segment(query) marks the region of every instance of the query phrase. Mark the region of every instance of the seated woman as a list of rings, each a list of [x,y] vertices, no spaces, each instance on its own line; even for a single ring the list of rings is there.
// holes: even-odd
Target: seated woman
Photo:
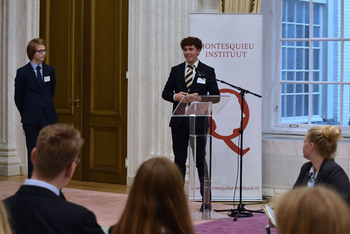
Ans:
[[[120,219],[116,225],[109,230],[114,234],[119,233],[125,233],[132,234],[141,233],[146,234],[161,233],[194,234],[194,232],[187,201],[184,190],[183,178],[178,167],[167,158],[156,157],[148,160],[143,163],[138,170],[129,194],[125,209]]]
[[[316,185],[324,185],[336,190],[350,205],[350,185],[349,178],[343,169],[334,161],[334,157],[337,147],[337,143],[342,137],[340,128],[336,126],[318,126],[310,129],[305,137],[303,151],[304,158],[311,160],[302,166],[299,176],[294,186],[294,187],[303,186],[312,187]]]
[[[311,188],[303,187],[295,188],[278,198],[275,205],[275,214],[277,225],[277,230],[279,234],[318,234],[322,233],[343,234],[350,234],[350,210],[345,201],[336,193],[326,187],[320,186]]]

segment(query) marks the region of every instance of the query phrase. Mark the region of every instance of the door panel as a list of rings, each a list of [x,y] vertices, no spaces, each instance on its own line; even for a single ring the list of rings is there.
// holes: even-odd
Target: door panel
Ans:
[[[126,79],[127,61],[127,27],[128,1],[102,0],[41,0],[40,34],[47,42],[47,46],[49,51],[46,62],[55,67],[57,79],[55,101],[59,122],[71,124],[80,130],[85,141],[81,157],[82,162],[75,173],[75,179],[126,184],[126,170],[125,166],[126,146],[127,83]]]
[[[84,74],[89,78],[89,86],[84,88],[84,100],[88,100],[89,105],[84,105],[84,131],[88,132],[89,136],[89,159],[83,163],[83,179],[109,182],[126,183],[126,170],[125,166],[126,148],[126,107],[127,101],[126,96],[127,38],[125,31],[128,28],[126,22],[128,5],[126,1],[104,0],[91,0],[85,7],[85,15],[89,15],[92,17],[86,17],[84,27],[84,33],[89,39],[84,42],[84,51],[89,52],[84,54],[84,64],[89,64],[89,66],[84,66]]]
[[[54,101],[58,117],[58,122],[73,125],[82,132],[82,111],[81,98],[83,77],[82,62],[82,37],[83,8],[82,1],[52,0],[40,1],[40,36],[46,40],[48,52],[45,62],[55,67],[56,77],[56,88]],[[81,164],[77,167],[73,178],[82,180],[82,168]],[[83,156],[79,155],[80,159]]]

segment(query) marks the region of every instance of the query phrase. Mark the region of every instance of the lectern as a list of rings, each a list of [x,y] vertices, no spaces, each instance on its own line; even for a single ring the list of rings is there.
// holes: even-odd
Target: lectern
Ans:
[[[184,97],[180,102],[172,114],[172,117],[180,117],[189,119],[189,143],[188,154],[190,163],[189,164],[189,180],[188,193],[190,202],[195,200],[195,193],[198,188],[196,185],[196,180],[200,181],[200,191],[202,196],[203,208],[202,212],[191,213],[194,219],[209,219],[222,218],[220,214],[215,214],[215,212],[211,211],[211,173],[212,151],[212,116],[218,114],[229,99],[229,95],[206,95],[204,96],[196,96]],[[199,168],[203,168],[204,172],[200,173],[196,173],[196,166],[198,164]],[[202,177],[198,175],[201,174]]]

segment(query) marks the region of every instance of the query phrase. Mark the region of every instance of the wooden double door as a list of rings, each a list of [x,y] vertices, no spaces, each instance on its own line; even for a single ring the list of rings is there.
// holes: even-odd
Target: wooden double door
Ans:
[[[48,52],[45,62],[55,67],[57,81],[54,101],[60,123],[65,123],[73,125],[80,130],[85,141],[80,157],[82,162],[77,168],[74,179],[90,181],[96,181],[122,184],[126,184],[126,169],[125,165],[127,140],[127,81],[126,77],[127,67],[128,15],[128,0],[40,0],[40,37],[46,39]]]

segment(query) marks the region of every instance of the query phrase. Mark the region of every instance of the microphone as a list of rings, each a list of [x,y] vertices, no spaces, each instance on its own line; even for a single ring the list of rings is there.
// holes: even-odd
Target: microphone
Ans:
[[[197,76],[203,79],[206,79],[207,78],[216,80],[217,79],[213,77],[206,74],[199,70],[198,69],[197,67],[196,69],[196,73],[199,75]]]
[[[204,75],[200,70],[196,69],[196,74],[197,72],[198,76],[202,78]]]

